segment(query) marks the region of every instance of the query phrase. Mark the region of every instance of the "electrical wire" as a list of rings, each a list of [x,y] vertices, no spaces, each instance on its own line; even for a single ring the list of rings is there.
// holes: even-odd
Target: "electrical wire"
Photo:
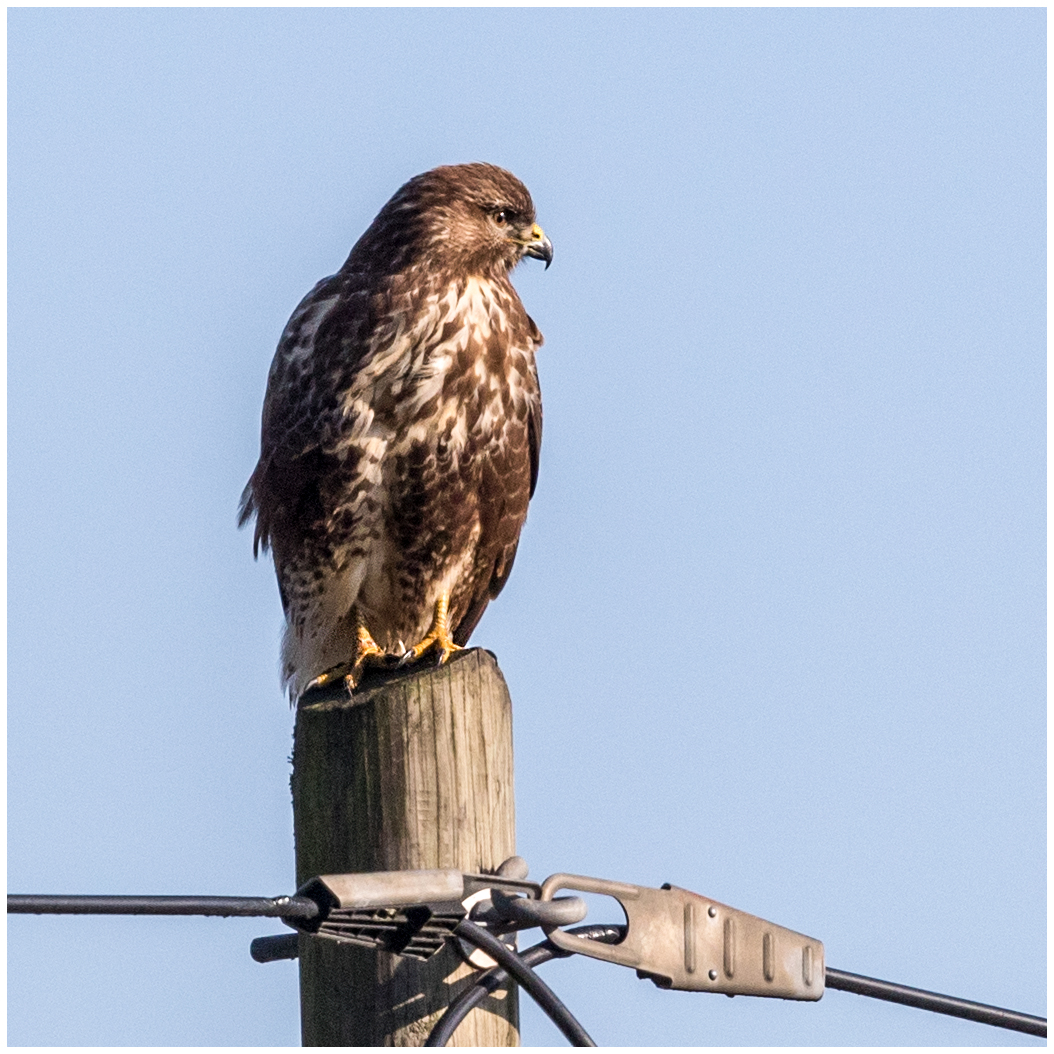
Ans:
[[[308,919],[318,917],[320,907],[312,898],[301,896],[255,897],[81,895],[7,895],[7,910],[8,914],[118,914],[141,915],[192,915],[234,917],[271,917]]]
[[[500,940],[477,924],[465,918],[457,926],[453,932],[489,955],[513,977],[532,997],[574,1047],[596,1047],[595,1043],[559,998],[522,958]]]
[[[509,979],[509,973],[499,965],[491,968],[480,976],[473,985],[466,989],[453,1000],[434,1027],[423,1046],[444,1047],[465,1017],[489,995],[506,984]],[[530,969],[552,959],[568,957],[575,953],[557,947],[547,939],[518,954],[520,958]],[[618,925],[591,925],[576,927],[567,931],[578,936],[607,943],[617,943],[624,936],[626,927]]]
[[[250,954],[254,961],[261,963],[294,959],[299,957],[299,935],[295,933],[258,937],[250,942]]]
[[[828,968],[825,972],[825,987],[915,1007],[926,1010],[1042,1037],[1048,1036],[1046,1019],[950,996]]]

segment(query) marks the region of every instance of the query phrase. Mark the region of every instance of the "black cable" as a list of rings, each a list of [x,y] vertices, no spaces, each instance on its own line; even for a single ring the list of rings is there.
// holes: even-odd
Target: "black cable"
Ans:
[[[508,982],[510,974],[499,965],[492,968],[479,976],[474,984],[466,989],[455,998],[433,1028],[424,1046],[444,1047],[466,1016],[488,996]],[[568,957],[575,953],[558,948],[547,939],[519,954],[519,958],[529,967],[533,968],[552,959]],[[609,925],[589,925],[572,928],[568,932],[584,938],[602,941],[606,943],[617,943],[625,935],[625,926]]]
[[[253,939],[250,944],[250,954],[255,962],[264,963],[283,960],[296,959],[299,955],[299,937],[297,933],[266,936]]]
[[[467,919],[463,919],[454,930],[454,934],[463,938],[489,955],[513,977],[532,997],[560,1030],[573,1046],[596,1047],[592,1039],[559,998],[519,955],[486,930]]]
[[[36,914],[118,914],[141,915],[184,915],[297,918],[306,919],[317,917],[320,911],[318,904],[310,898],[301,896],[258,897],[76,895],[8,895],[7,913]]]
[[[1047,1037],[1046,1019],[992,1006],[868,977],[826,968],[825,973],[825,987],[897,1003],[1038,1036]]]

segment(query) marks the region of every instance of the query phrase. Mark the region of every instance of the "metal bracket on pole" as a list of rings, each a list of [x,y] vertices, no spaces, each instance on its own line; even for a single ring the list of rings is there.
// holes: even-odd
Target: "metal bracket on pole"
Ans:
[[[284,919],[288,924],[301,931],[319,937],[388,951],[425,961],[441,949],[472,906],[465,903],[482,891],[493,889],[525,894],[537,900],[542,888],[536,883],[495,875],[465,874],[452,868],[317,876],[303,885],[297,895],[309,898],[319,905],[319,915],[311,919]]]
[[[629,967],[661,988],[774,997],[798,1000],[818,1000],[823,996],[825,972],[823,943],[689,891],[668,885],[659,889],[568,874],[554,874],[542,884],[542,901],[549,900],[561,889],[609,895],[622,905],[628,924],[624,940],[614,945],[586,940],[547,926],[548,939],[560,949]]]

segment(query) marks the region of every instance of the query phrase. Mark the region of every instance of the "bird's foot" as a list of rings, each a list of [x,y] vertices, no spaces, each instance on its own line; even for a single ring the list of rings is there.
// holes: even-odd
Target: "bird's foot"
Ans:
[[[363,623],[359,622],[357,628],[356,655],[353,661],[339,664],[322,673],[310,681],[303,691],[322,688],[342,678],[349,695],[352,694],[360,682],[367,666],[387,666],[390,658],[373,639]]]
[[[440,635],[432,632],[412,648],[407,650],[398,661],[397,665],[401,667],[417,661],[434,646],[438,654],[437,665],[443,665],[453,653],[459,650],[463,650],[461,646],[457,644],[447,635]]]
[[[435,649],[439,655],[437,665],[443,665],[454,652],[463,648],[454,642],[450,635],[448,621],[448,609],[449,599],[447,594],[442,594],[436,605],[436,611],[432,627],[427,635],[418,643],[403,654],[398,663],[400,667],[415,662],[431,649]]]
[[[358,663],[346,662],[332,667],[310,680],[304,688],[302,694],[329,686],[335,682],[342,679],[347,683],[347,679],[353,676],[353,672]]]

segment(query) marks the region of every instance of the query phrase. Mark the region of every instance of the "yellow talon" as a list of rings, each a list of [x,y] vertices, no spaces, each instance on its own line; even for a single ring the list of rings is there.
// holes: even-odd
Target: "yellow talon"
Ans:
[[[461,646],[455,643],[450,636],[448,621],[449,609],[449,595],[443,592],[437,601],[435,615],[431,629],[425,638],[405,653],[400,661],[400,666],[416,661],[435,645],[439,653],[439,665],[444,664],[455,651],[462,650]]]
[[[343,679],[350,695],[360,682],[366,665],[382,665],[387,657],[385,652],[377,645],[361,617],[356,613],[356,650],[355,659],[350,663],[343,663],[324,672],[311,680],[305,688],[305,692],[326,686],[339,678]]]

